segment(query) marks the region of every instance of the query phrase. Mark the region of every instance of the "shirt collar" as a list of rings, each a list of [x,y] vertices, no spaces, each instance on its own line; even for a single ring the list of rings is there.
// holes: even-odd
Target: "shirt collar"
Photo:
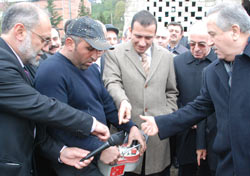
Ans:
[[[6,42],[6,43],[15,55],[17,58],[22,67],[23,69],[24,67],[24,65],[21,59],[11,46]]]

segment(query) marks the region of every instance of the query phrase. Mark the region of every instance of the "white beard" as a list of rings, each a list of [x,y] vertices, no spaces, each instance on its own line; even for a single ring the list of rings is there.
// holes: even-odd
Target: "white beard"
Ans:
[[[28,30],[27,32],[27,35],[25,39],[18,47],[19,51],[23,57],[24,60],[33,65],[37,65],[37,63],[36,59],[37,53],[32,46],[31,38],[31,34]]]

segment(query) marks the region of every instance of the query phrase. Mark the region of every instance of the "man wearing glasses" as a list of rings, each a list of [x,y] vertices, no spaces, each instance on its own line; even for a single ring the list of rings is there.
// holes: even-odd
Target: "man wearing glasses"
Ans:
[[[204,23],[199,21],[190,28],[189,39],[190,51],[188,51],[175,57],[174,62],[175,66],[175,70],[177,82],[177,87],[179,91],[179,95],[177,103],[179,108],[183,107],[189,102],[193,101],[199,93],[201,87],[202,79],[202,69],[218,58],[209,45],[209,36],[207,32],[206,27]],[[183,131],[176,136],[177,155],[179,166],[179,176],[184,176],[197,175],[198,165],[200,166],[198,175],[205,176],[209,175],[210,171],[207,169],[205,161],[200,164],[200,159],[205,160],[207,151],[206,144],[206,140],[209,144],[214,141],[214,137],[216,133],[216,124],[215,115],[213,114],[207,121],[203,121],[199,124],[194,126]],[[209,151],[209,162],[212,157],[213,161],[213,171],[216,167],[216,162],[215,158],[214,153]],[[210,129],[206,130],[205,131],[205,126]],[[207,130],[209,134],[204,134]],[[197,160],[196,157],[196,149],[197,151]],[[204,139],[206,135],[208,138]]]
[[[92,134],[104,141],[108,139],[110,135],[107,127],[88,114],[77,110],[65,104],[53,99],[40,94],[32,87],[32,83],[29,72],[24,67],[25,64],[33,63],[41,49],[50,42],[51,28],[49,17],[43,10],[31,3],[18,3],[11,6],[4,12],[2,20],[2,33],[0,39],[0,140],[0,175],[17,176],[30,175],[34,175],[34,171],[32,165],[33,152],[36,144],[35,142],[43,143],[42,147],[47,149],[44,155],[58,161],[59,158],[64,163],[75,167],[79,169],[88,165],[92,160],[92,158],[83,162],[79,162],[80,159],[88,154],[88,151],[79,148],[67,147],[65,148],[63,144],[50,138],[45,132],[44,128],[40,128],[41,126],[36,126],[37,123],[66,129],[76,135],[82,136]],[[96,43],[100,44],[100,40],[96,39]]]

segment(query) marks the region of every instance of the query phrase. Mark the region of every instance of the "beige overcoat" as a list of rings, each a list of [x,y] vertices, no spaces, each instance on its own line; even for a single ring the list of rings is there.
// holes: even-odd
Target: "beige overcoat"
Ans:
[[[106,53],[104,72],[103,77],[104,83],[109,93],[111,94],[118,109],[122,100],[126,99],[132,104],[132,119],[140,128],[142,121],[139,117],[140,114],[153,116],[171,113],[177,109],[176,101],[178,93],[176,86],[175,74],[172,55],[167,50],[160,46],[153,44],[151,50],[152,57],[149,74],[146,78],[139,56],[130,42],[115,46],[115,50],[111,50]],[[147,144],[146,157],[146,166],[145,171],[146,175],[159,172],[166,168],[170,163],[170,154],[169,139],[162,140],[162,142],[157,135],[153,137],[149,137]],[[135,172],[139,174],[141,170],[141,163],[137,168]]]

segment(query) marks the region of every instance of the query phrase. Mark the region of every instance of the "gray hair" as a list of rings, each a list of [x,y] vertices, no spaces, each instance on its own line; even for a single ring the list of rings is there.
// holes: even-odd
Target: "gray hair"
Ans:
[[[250,18],[245,10],[242,6],[243,5],[232,3],[221,3],[212,8],[208,11],[207,16],[212,15],[210,14],[215,14],[217,13],[216,25],[221,29],[224,31],[228,31],[231,27],[231,26],[235,24],[239,25],[241,32],[245,33],[250,32]]]
[[[2,33],[5,34],[9,32],[15,25],[15,24],[20,23],[24,25],[28,30],[32,29],[35,26],[39,24],[39,17],[40,17],[39,13],[47,13],[41,9],[37,6],[32,3],[26,3],[28,2],[24,3],[17,3],[12,5],[3,13],[2,28]]]

